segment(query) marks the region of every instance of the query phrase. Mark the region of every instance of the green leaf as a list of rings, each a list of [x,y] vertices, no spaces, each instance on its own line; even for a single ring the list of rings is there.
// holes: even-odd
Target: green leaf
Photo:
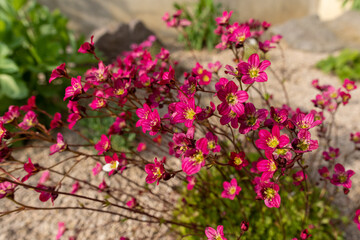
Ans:
[[[5,44],[1,42],[0,43],[0,57],[4,57],[8,56],[11,52],[11,49]]]
[[[6,58],[0,58],[0,72],[3,73],[14,73],[18,71],[19,71],[19,69],[15,62],[13,60]]]
[[[28,96],[28,90],[25,83],[21,80],[15,79],[13,76],[5,74],[0,74],[0,81],[1,91],[2,93],[10,98],[15,99],[22,99]]]

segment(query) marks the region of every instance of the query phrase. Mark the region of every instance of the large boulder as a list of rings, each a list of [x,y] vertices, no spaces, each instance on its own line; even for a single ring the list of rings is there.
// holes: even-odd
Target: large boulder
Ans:
[[[93,33],[95,42],[95,47],[102,52],[105,56],[108,62],[110,62],[116,59],[116,57],[124,51],[130,50],[131,44],[138,44],[144,41],[150,36],[155,34],[145,26],[142,22],[138,20],[134,20],[128,24],[122,23],[114,25],[114,24],[98,29]]]
[[[303,50],[315,52],[331,52],[340,49],[345,45],[341,42],[338,38],[327,26],[324,22],[320,21],[319,17],[315,15],[311,15],[303,18],[291,20],[281,25],[276,26],[271,29],[274,34],[281,34],[288,45],[293,48]]]

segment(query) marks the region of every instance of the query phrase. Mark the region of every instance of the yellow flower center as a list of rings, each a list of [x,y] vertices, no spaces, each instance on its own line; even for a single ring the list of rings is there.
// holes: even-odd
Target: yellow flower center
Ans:
[[[237,104],[238,100],[237,102],[237,98],[233,93],[229,93],[226,97],[226,101],[229,105],[233,106],[233,105]]]
[[[269,170],[273,172],[276,171],[277,168],[275,162],[271,161],[269,168],[271,169]]]
[[[288,150],[286,149],[276,149],[276,151],[275,152],[279,155],[285,155],[286,154]]]
[[[203,81],[205,82],[209,82],[210,78],[206,75],[203,76]]]
[[[253,126],[256,122],[257,118],[256,120],[256,117],[252,116],[248,116],[247,121],[247,125],[249,126]]]
[[[234,118],[236,118],[237,114],[233,111],[231,110],[229,114],[229,117],[233,119]]]
[[[298,145],[297,143],[297,148],[301,150],[301,151],[305,151],[308,150],[309,146],[310,145],[306,142],[308,141],[303,140],[305,141],[301,141]]]
[[[245,41],[246,37],[244,34],[243,35],[239,35],[237,38],[238,42],[242,42],[241,43]]]
[[[346,89],[348,90],[352,90],[354,88],[352,84],[346,84]]]
[[[342,183],[346,182],[347,178],[347,176],[345,175],[340,175],[339,174],[338,179],[340,182],[341,183]]]
[[[259,71],[261,71],[257,68],[251,68],[249,71],[249,76],[252,78],[258,77],[259,75]]]
[[[209,141],[208,144],[208,148],[210,149],[214,149],[215,147],[215,142],[213,141]]]
[[[189,120],[193,120],[195,115],[196,115],[195,111],[191,108],[188,108],[185,113],[185,119]]]
[[[237,187],[233,186],[229,188],[229,193],[230,195],[234,195],[236,192],[236,188]]]
[[[265,198],[269,200],[274,198],[276,193],[276,191],[272,188],[267,188],[264,190]]]
[[[117,161],[112,161],[110,167],[112,169],[116,170],[117,168]]]
[[[122,89],[117,89],[113,92],[117,95],[123,95],[125,92],[125,90],[121,88]]]
[[[193,157],[194,161],[198,164],[200,164],[204,161],[204,157],[202,152],[200,151],[197,152],[197,153],[193,155]]]
[[[266,141],[267,145],[272,148],[276,148],[277,147],[279,143],[278,139],[274,136],[275,137],[270,138]]]
[[[241,165],[243,161],[240,157],[235,157],[234,160],[235,165]]]

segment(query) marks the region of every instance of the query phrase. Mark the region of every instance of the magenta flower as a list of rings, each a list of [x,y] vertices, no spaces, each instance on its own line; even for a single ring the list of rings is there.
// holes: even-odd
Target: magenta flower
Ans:
[[[0,182],[0,199],[10,195],[14,193],[15,191],[15,189],[17,185],[13,183],[5,181],[4,182]]]
[[[34,165],[31,160],[32,159],[28,158],[28,163],[24,163],[24,169],[28,174],[21,179],[22,182],[25,182],[29,177],[33,175],[39,171],[39,165],[37,164]]]
[[[217,144],[218,140],[218,137],[211,132],[207,132],[209,133],[206,133],[206,138],[208,141],[208,147],[209,151],[216,152],[220,152],[221,150],[221,146]]]
[[[93,40],[94,36],[92,34],[90,43],[88,42],[83,43],[78,50],[79,53],[87,53],[94,54],[95,47],[94,44]]]
[[[339,148],[335,148],[329,147],[329,151],[324,151],[322,154],[325,161],[333,161],[337,158],[339,157]]]
[[[65,95],[63,99],[64,100],[70,97],[71,97],[71,100],[74,100],[75,97],[79,95],[83,92],[83,90],[81,82],[81,76],[76,77],[78,78],[72,78],[71,81],[71,86],[67,87],[65,90]]]
[[[351,91],[356,89],[357,87],[354,81],[348,80],[350,79],[345,79],[343,85],[342,85],[347,91]]]
[[[334,173],[330,181],[333,184],[337,186],[339,186],[339,185],[344,187],[350,189],[352,185],[352,181],[349,179],[356,173],[352,170],[349,170],[345,171],[345,168],[339,163],[335,165],[334,169]]]
[[[255,190],[259,198],[263,199],[266,206],[270,208],[275,207],[275,208],[279,208],[281,203],[281,198],[279,194],[278,195],[279,187],[277,184],[270,182],[261,182],[261,181],[255,186]]]
[[[245,134],[252,130],[256,130],[260,127],[260,123],[264,121],[268,115],[268,111],[266,109],[262,109],[256,110],[255,106],[251,103],[246,103],[245,106],[245,113],[239,117],[239,121],[240,125],[239,131],[241,134]]]
[[[223,15],[222,17],[218,17],[215,19],[218,25],[227,25],[229,23],[229,19],[230,19],[233,12],[234,11],[228,11],[230,12],[225,11],[224,10]]]
[[[86,72],[86,76],[85,78],[87,82],[92,83],[95,85],[97,85],[101,82],[103,82],[107,80],[109,76],[108,69],[110,67],[104,65],[102,61],[99,61],[98,66],[98,68],[93,68],[89,70]]]
[[[250,37],[251,35],[249,26],[239,26],[241,27],[236,28],[232,34],[231,33],[230,38],[229,40],[233,42],[238,46],[244,43],[246,39]]]
[[[73,194],[74,194],[79,190],[80,186],[79,182],[77,181],[72,185],[72,189],[70,193]]]
[[[327,167],[323,167],[320,169],[318,169],[318,172],[321,176],[322,177],[325,179],[329,179],[330,173]]]
[[[105,156],[105,160],[106,164],[102,167],[103,171],[108,172],[109,172],[109,176],[110,176],[116,172],[121,166],[120,167],[120,162],[116,153],[115,154],[114,152],[113,157],[107,156]]]
[[[98,155],[100,155],[109,150],[110,150],[111,146],[110,137],[109,138],[105,135],[103,134],[101,137],[100,141],[96,144],[95,143],[94,148],[98,151],[99,151]]]
[[[37,115],[36,113],[32,111],[28,111],[24,117],[23,121],[19,124],[19,127],[25,130],[27,130],[31,128],[31,127],[35,127],[38,123]]]
[[[145,166],[145,170],[148,175],[146,178],[146,182],[149,184],[153,184],[156,180],[158,186],[159,182],[163,176],[164,172],[165,174],[164,166],[162,161],[158,161],[156,157],[154,159],[154,164],[148,164]]]
[[[248,62],[249,63],[243,62],[239,63],[238,65],[238,69],[243,75],[241,79],[244,84],[251,84],[255,82],[266,82],[268,79],[267,74],[264,72],[266,68],[270,66],[271,65],[270,61],[266,60],[265,60],[261,62],[259,60],[259,56],[255,53],[249,57]]]
[[[222,66],[220,62],[218,61],[214,62],[216,63],[210,63],[208,64],[208,68],[209,68],[211,72],[216,73],[218,73]]]
[[[144,102],[143,108],[140,108],[136,110],[136,113],[139,118],[139,119],[136,124],[136,127],[138,127],[142,126],[142,123],[147,120],[150,113],[152,112],[150,107],[145,103]],[[144,133],[146,132],[145,130]]]
[[[61,114],[58,112],[57,111],[54,115],[54,116],[50,123],[50,130],[51,130],[58,127],[62,126]]]
[[[137,147],[137,151],[140,152],[144,151],[145,149],[146,151],[146,143],[140,142]],[[161,136],[160,134],[159,136]]]
[[[95,166],[92,170],[94,176],[95,176],[101,172],[102,167],[101,163],[97,162]]]
[[[0,121],[0,143],[2,139],[8,134],[7,130],[4,126],[4,123]]]
[[[161,120],[158,112],[156,108],[154,111],[149,113],[146,120],[142,121],[141,124],[144,133],[149,130],[149,134],[152,136],[156,135],[161,129]]]
[[[274,125],[271,133],[265,129],[261,129],[259,132],[259,137],[260,138],[255,141],[256,146],[260,149],[264,149],[265,151],[269,151],[273,152],[276,148],[281,148],[285,146],[290,142],[289,137],[285,134],[280,136],[280,130],[278,126],[279,125]]]
[[[20,107],[20,110],[27,112],[27,111],[34,110],[37,108],[36,103],[36,96],[32,96],[27,100],[27,104]]]
[[[136,198],[132,197],[131,200],[130,200],[125,204],[131,209],[137,206],[138,204]]]
[[[293,139],[292,144],[291,142],[292,147],[294,150],[294,152],[298,153],[309,152],[317,149],[318,147],[318,142],[317,140],[313,140],[312,141],[310,132],[304,129],[300,130],[297,136],[297,138]]]
[[[52,72],[50,77],[49,82],[50,83],[54,80],[58,78],[67,77],[65,78],[70,78],[67,73],[65,65],[65,63],[62,63],[61,65],[55,68]]]
[[[39,198],[40,201],[45,202],[51,199],[52,204],[54,205],[54,202],[58,195],[55,191],[55,187],[51,187],[45,186],[41,184],[38,184],[36,187],[40,189],[35,189],[35,191],[40,193]],[[40,190],[41,189],[43,190]]]
[[[67,148],[67,144],[64,141],[63,135],[60,133],[58,133],[57,136],[57,143],[51,146],[50,147],[50,151],[49,155],[52,155],[57,152],[61,152],[65,150]]]
[[[245,158],[245,154],[244,152],[234,153],[236,152],[231,152],[230,157],[230,159],[228,163],[229,165],[234,166],[236,170],[240,170],[244,167],[245,167],[249,164],[247,160]]]
[[[103,179],[101,183],[100,183],[98,187],[100,192],[104,191],[108,186],[107,185],[105,181],[105,179]]]
[[[355,223],[356,223],[359,230],[360,230],[360,209],[356,210],[355,216],[353,220],[354,222]]]
[[[311,237],[312,235],[308,233],[308,229],[304,229],[300,234],[300,238],[301,240],[305,240]]]
[[[63,234],[64,234],[66,230],[65,223],[63,222],[58,222],[58,231],[56,236],[56,240],[59,240]]]
[[[123,128],[125,128],[127,124],[126,125],[125,112],[121,113],[119,117],[116,118],[114,123],[110,126],[108,133],[108,135],[119,134],[121,135],[123,132]]]
[[[305,171],[301,170],[297,172],[292,175],[294,181],[294,185],[298,186],[299,184],[300,186],[300,183],[307,179],[307,175],[305,174],[304,176],[304,172]]]
[[[268,159],[263,159],[258,161],[256,166],[258,171],[259,172],[263,172],[261,177],[262,181],[268,180],[273,177],[274,173],[276,172],[277,168],[275,161],[273,159],[272,152],[268,151],[266,151],[265,154],[267,158]]]
[[[360,132],[354,132],[356,133],[351,133],[350,136],[350,141],[354,142],[355,144],[359,144],[360,142]]]
[[[43,172],[38,182],[38,184],[42,184],[46,182],[50,177],[50,172],[47,170]]]
[[[192,175],[200,171],[201,169],[205,164],[205,160],[206,156],[209,152],[208,147],[207,149],[208,142],[206,138],[200,138],[196,143],[196,149],[192,149],[188,150],[185,154],[185,156],[182,162],[182,170],[188,175]]]
[[[313,112],[306,115],[302,113],[297,113],[299,114],[294,115],[292,119],[296,126],[300,129],[309,129],[314,127],[322,123],[322,121],[321,120],[317,120],[315,121]]]
[[[224,189],[224,190],[221,195],[222,198],[229,198],[230,200],[234,200],[235,196],[238,195],[241,190],[241,187],[238,186],[235,178],[234,178],[229,182],[224,181],[223,185]]]
[[[20,116],[19,107],[17,106],[11,105],[10,107],[9,105],[8,111],[3,115],[5,116],[1,117],[1,121],[7,124],[7,123],[11,123],[14,120]]]
[[[183,101],[185,102],[180,102],[176,103],[176,114],[173,118],[174,123],[184,123],[185,126],[189,128],[193,126],[193,122],[195,121],[196,117],[196,115],[202,111],[200,107],[199,106],[195,106],[195,100],[192,96],[192,98],[185,100]]]
[[[223,226],[222,225],[218,225],[216,230],[211,227],[207,227],[205,230],[205,234],[208,239],[209,240],[227,240],[224,236],[223,230]]]
[[[196,181],[196,180],[195,176],[186,176],[186,180],[188,181],[187,188],[188,190],[192,190],[195,185]]]
[[[219,105],[217,107],[218,110],[221,115],[225,115],[232,111],[241,116],[244,112],[244,107],[243,103],[247,101],[248,100],[248,96],[247,92],[239,90],[238,92],[238,87],[233,81],[229,81],[226,85],[224,89],[220,89],[217,93],[218,98],[223,102]]]

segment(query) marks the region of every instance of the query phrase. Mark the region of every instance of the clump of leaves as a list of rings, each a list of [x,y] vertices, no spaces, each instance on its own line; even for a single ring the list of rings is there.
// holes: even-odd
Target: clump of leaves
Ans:
[[[175,3],[174,5],[177,10],[182,10],[184,18],[188,19],[192,23],[184,29],[184,34],[180,35],[179,40],[186,43],[186,45],[190,44],[193,49],[199,50],[205,47],[209,49],[213,49],[215,45],[219,42],[219,36],[213,33],[217,26],[216,23],[215,18],[220,15],[220,9],[221,3],[215,4],[213,0],[198,0],[193,9],[193,11],[189,11],[186,4],[179,5],[181,4]]]
[[[351,80],[360,81],[360,52],[355,50],[345,49],[337,56],[330,56],[326,59],[319,61],[316,66],[320,69],[327,73],[331,73],[336,74],[339,78],[343,80],[343,79],[347,78]]]
[[[348,5],[346,4],[351,4],[351,9],[360,11],[360,0],[343,0],[343,6]]]
[[[6,106],[24,104],[21,100],[26,98],[30,95],[37,95],[37,101],[40,107],[47,110],[52,113],[59,110],[62,96],[67,83],[57,82],[58,87],[50,86],[48,82],[51,72],[54,68],[64,62],[70,63],[75,67],[74,72],[81,71],[85,69],[79,65],[90,62],[91,57],[83,54],[76,54],[78,48],[84,40],[83,38],[76,40],[72,32],[67,29],[67,19],[58,11],[51,12],[45,7],[33,0],[0,0],[0,36],[1,40],[0,47],[0,98],[2,102],[0,111],[4,111]]]
[[[248,231],[240,239],[248,239],[256,240],[267,239],[286,239],[291,239],[298,236],[301,231],[305,228],[309,228],[310,233],[312,233],[312,239],[344,239],[342,233],[338,227],[340,223],[345,223],[346,219],[341,218],[337,210],[327,202],[326,197],[321,193],[321,189],[314,187],[311,195],[308,195],[310,208],[307,222],[309,226],[303,226],[303,222],[305,213],[305,191],[298,191],[303,186],[297,186],[291,187],[293,179],[290,176],[285,178],[287,188],[282,187],[279,193],[281,196],[281,208],[268,208],[260,201],[256,200],[253,190],[248,183],[249,178],[234,169],[230,172],[224,172],[225,168],[219,169],[214,166],[206,171],[201,171],[196,178],[197,182],[193,190],[189,191],[184,187],[177,209],[181,209],[174,212],[175,219],[183,221],[187,223],[195,223],[201,226],[212,226],[223,225],[229,239],[237,239],[241,234],[241,222],[245,221],[250,223]],[[233,200],[222,198],[221,194],[223,190],[221,182],[228,181],[231,177],[235,177],[241,181],[237,182],[242,189],[239,195]],[[185,239],[202,239],[201,237],[197,237],[187,228],[181,228],[181,234],[184,236],[190,235]],[[259,158],[257,154],[250,154],[253,159]],[[245,216],[251,216],[247,220]]]

